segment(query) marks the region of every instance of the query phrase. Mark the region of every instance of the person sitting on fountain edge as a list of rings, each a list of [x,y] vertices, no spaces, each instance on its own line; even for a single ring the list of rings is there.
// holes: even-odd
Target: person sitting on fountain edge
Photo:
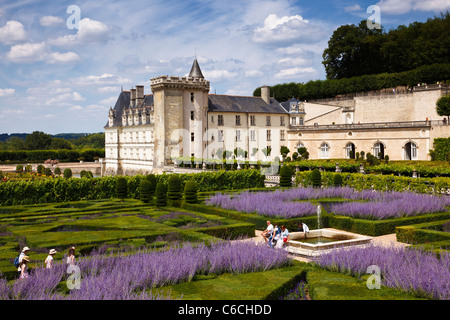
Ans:
[[[300,220],[299,225],[298,232],[304,232],[305,239],[307,237],[307,233],[309,233],[309,228],[306,224],[301,221]]]
[[[262,235],[266,243],[268,242],[266,241],[270,241],[269,244],[272,240],[274,228],[270,221],[267,221],[267,226],[266,231],[265,229],[261,235]]]

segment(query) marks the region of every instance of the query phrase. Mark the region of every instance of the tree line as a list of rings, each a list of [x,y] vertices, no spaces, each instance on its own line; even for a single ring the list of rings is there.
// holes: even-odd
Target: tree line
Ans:
[[[44,150],[70,150],[93,149],[104,149],[105,143],[104,133],[97,133],[85,135],[58,135],[54,136],[40,131],[35,131],[30,134],[16,134],[12,135],[4,141],[0,141],[0,150],[7,151],[21,151]],[[2,137],[5,138],[10,135],[3,134]],[[69,139],[74,136],[75,138]]]
[[[438,17],[430,18],[425,23],[415,22],[407,26],[402,25],[388,32],[384,30],[369,29],[365,20],[358,25],[343,25],[334,31],[323,54],[323,63],[327,76],[326,80],[314,80],[304,83],[288,83],[275,85],[270,89],[277,101],[286,101],[292,98],[298,98],[304,100],[332,98],[338,95],[391,88],[401,86],[411,86],[421,83],[434,83],[438,81],[450,81],[450,14],[447,10]],[[260,87],[254,91],[254,96],[260,96]]]

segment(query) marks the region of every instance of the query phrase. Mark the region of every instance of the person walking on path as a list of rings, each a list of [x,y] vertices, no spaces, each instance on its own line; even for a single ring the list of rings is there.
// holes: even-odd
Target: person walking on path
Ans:
[[[20,274],[19,278],[22,279],[28,278],[28,276],[27,265],[30,260],[31,259],[27,256],[23,256],[22,260],[20,263],[18,270],[20,273]]]
[[[54,249],[51,249],[49,252],[49,254],[46,259],[45,262],[47,270],[48,269],[52,269],[53,262],[54,260],[54,255],[58,252]]]
[[[75,247],[71,247],[69,250],[67,259],[66,263],[69,265],[74,265],[75,263]]]
[[[28,256],[28,252],[31,250],[26,246],[22,249],[22,251],[19,255],[19,264],[21,263],[24,256]]]

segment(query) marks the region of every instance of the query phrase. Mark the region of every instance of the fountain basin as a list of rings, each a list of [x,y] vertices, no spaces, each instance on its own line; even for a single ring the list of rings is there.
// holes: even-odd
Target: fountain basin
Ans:
[[[373,238],[367,236],[335,230],[321,229],[315,229],[317,230],[312,230],[307,234],[307,238],[304,237],[305,233],[301,232],[296,232],[290,233],[288,244],[286,249],[293,254],[305,257],[314,257],[328,252],[333,249],[351,246],[362,246],[370,244]]]

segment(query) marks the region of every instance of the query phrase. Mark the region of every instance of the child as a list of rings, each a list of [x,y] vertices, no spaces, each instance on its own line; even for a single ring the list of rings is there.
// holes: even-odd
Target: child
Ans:
[[[22,259],[21,263],[20,263],[18,271],[20,272],[20,279],[23,279],[28,278],[27,265],[27,264],[30,260],[28,256],[24,256]]]
[[[55,249],[51,249],[49,252],[49,254],[45,261],[46,267],[47,269],[51,269],[52,268],[53,260],[54,262],[54,257],[53,257],[57,252]]]

